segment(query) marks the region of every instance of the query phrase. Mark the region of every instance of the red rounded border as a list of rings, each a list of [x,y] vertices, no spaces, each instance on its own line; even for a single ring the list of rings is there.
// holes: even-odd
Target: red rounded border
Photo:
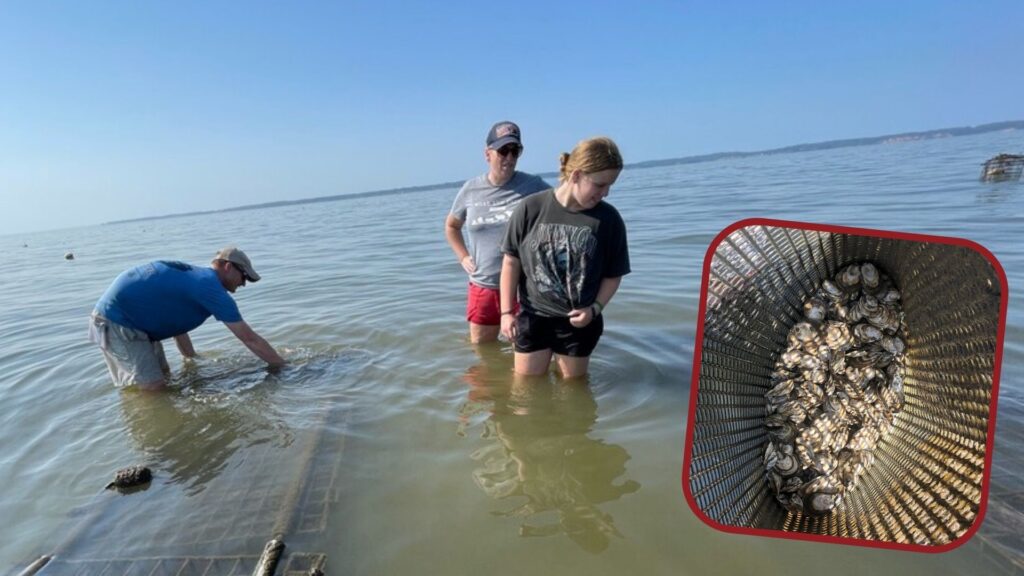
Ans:
[[[724,532],[768,537],[931,553],[946,552],[962,545],[979,530],[986,512],[995,433],[1000,375],[1009,296],[1008,284],[1004,270],[993,254],[981,245],[967,239],[842,226],[760,218],[750,218],[735,222],[718,234],[709,246],[703,264],[689,407],[684,449],[682,475],[682,488],[688,504],[696,516],[711,527]],[[875,237],[960,246],[976,251],[991,264],[1000,282],[1000,308],[993,371],[992,397],[989,414],[985,461],[978,514],[974,522],[961,537],[947,544],[934,546],[812,534],[771,529],[744,527],[720,523],[708,517],[698,506],[690,488],[689,476],[692,454],[693,430],[699,386],[706,305],[711,262],[718,245],[733,232],[739,229],[755,225]]]

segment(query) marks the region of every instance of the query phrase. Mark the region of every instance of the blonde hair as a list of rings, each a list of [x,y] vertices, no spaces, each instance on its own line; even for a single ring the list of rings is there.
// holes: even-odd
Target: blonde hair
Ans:
[[[561,183],[567,181],[573,172],[578,170],[585,174],[589,174],[610,169],[621,169],[623,165],[622,157],[617,146],[614,141],[607,137],[600,136],[583,140],[578,143],[571,153],[561,153],[560,158],[560,170],[559,179]]]

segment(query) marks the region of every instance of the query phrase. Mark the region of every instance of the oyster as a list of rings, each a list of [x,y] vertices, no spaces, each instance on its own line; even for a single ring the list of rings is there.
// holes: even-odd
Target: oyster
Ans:
[[[794,441],[796,437],[796,426],[787,420],[778,425],[770,428],[768,433],[771,440],[780,443],[790,443]]]
[[[828,372],[822,365],[821,367],[817,367],[805,372],[803,375],[804,379],[809,382],[815,384],[824,384],[828,379]]]
[[[798,474],[800,470],[799,463],[794,454],[793,445],[785,444],[782,449],[776,451],[777,457],[773,467],[774,471],[784,478],[790,477]]]
[[[788,369],[797,368],[801,363],[802,358],[806,355],[800,350],[787,350],[780,358],[783,366]]]
[[[825,320],[827,314],[828,308],[825,302],[818,298],[811,298],[804,303],[804,316],[811,322],[817,324]]]
[[[796,424],[802,423],[806,416],[806,412],[797,399],[790,399],[778,407],[778,414],[784,421],[789,420]]]
[[[838,473],[840,480],[844,485],[850,486],[855,484],[864,471],[872,465],[874,461],[874,457],[872,451],[858,451],[847,449],[840,451]]]
[[[804,513],[813,516],[819,516],[829,513],[841,502],[844,492],[843,486],[837,479],[830,475],[822,475],[806,483],[800,490]]]
[[[796,324],[790,329],[789,336],[790,343],[797,343],[802,344],[814,341],[818,335],[817,331],[814,326],[807,322],[801,322]]]
[[[902,355],[905,350],[905,344],[899,337],[893,336],[883,336],[881,343],[882,348],[894,356]]]
[[[858,291],[860,287],[861,276],[860,271],[860,266],[856,265],[850,265],[843,269],[836,277],[836,285],[845,292],[850,293],[854,293]]]
[[[845,304],[839,303],[831,303],[828,310],[827,317],[830,320],[836,320],[847,321],[849,316],[849,308]]]
[[[769,428],[769,434],[772,434],[772,429],[785,426],[789,421],[789,414],[780,412],[776,410],[765,417],[765,423]]]
[[[860,271],[861,283],[865,291],[872,292],[876,290],[879,286],[880,279],[878,270],[874,265],[869,262],[860,265]]]
[[[870,324],[880,329],[889,333],[894,333],[899,329],[900,323],[900,315],[896,310],[888,306],[884,306],[878,313],[869,317],[867,316],[864,317]]]
[[[880,294],[879,299],[883,304],[894,304],[900,301],[901,296],[899,291],[894,288],[889,288]]]
[[[151,471],[148,467],[136,465],[121,469],[116,471],[113,481],[106,485],[105,489],[115,489],[122,491],[143,485],[152,481],[152,475]]]
[[[905,399],[901,388],[899,391],[895,390],[891,387],[888,387],[881,390],[879,394],[882,401],[891,412],[897,412],[901,410],[904,404]]]
[[[828,323],[826,330],[825,340],[829,348],[833,350],[848,350],[853,344],[853,336],[848,325],[844,322],[833,321]]]
[[[782,399],[787,398],[792,391],[796,383],[795,379],[789,378],[791,379],[782,380],[775,386],[766,393],[766,397],[772,400]]]
[[[871,425],[864,425],[859,428],[852,436],[848,442],[846,447],[854,451],[873,450],[876,446],[881,432]]]
[[[834,303],[844,303],[847,297],[846,293],[834,283],[830,280],[826,279],[822,281],[819,293],[825,296],[829,300]]]
[[[854,335],[860,342],[865,343],[877,342],[881,340],[882,336],[881,330],[870,324],[861,323],[854,326],[853,333]]]

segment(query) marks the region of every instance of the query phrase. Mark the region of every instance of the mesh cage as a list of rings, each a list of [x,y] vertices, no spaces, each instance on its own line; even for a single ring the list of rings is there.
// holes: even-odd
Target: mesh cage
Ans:
[[[200,491],[183,498],[174,485],[158,478],[148,494],[121,495],[104,490],[43,544],[43,555],[20,571],[18,576],[143,575],[247,576],[256,573],[264,546],[271,537],[280,537],[287,543],[275,574],[291,576],[325,568],[327,556],[315,551],[329,545],[328,520],[340,501],[349,407],[338,404],[313,415],[315,424],[307,430],[298,430],[285,447],[269,441],[247,447],[243,457],[236,457]]]
[[[1024,155],[1000,154],[984,162],[980,178],[981,182],[992,182],[1015,181],[1020,180],[1022,172],[1024,172]]]
[[[970,247],[942,243],[776,226],[748,225],[732,232],[715,247],[708,272],[702,346],[688,460],[688,488],[692,501],[709,520],[739,528],[779,530],[824,536],[931,546],[950,544],[965,534],[979,517],[985,479],[990,416],[994,417],[994,386],[1002,294],[1001,275],[983,255]],[[778,503],[766,480],[763,457],[767,442],[765,393],[775,361],[786,346],[788,328],[802,319],[802,303],[825,278],[832,278],[843,265],[870,260],[891,277],[903,296],[906,330],[905,406],[875,451],[875,463],[831,514],[814,517],[788,511]]]

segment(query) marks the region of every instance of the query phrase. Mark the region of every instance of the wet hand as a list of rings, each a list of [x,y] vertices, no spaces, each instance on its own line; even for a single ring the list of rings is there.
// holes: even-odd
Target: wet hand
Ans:
[[[460,260],[460,264],[467,274],[473,274],[476,270],[475,263],[471,255],[467,255]]]
[[[577,328],[581,328],[587,326],[593,320],[594,316],[593,307],[588,307],[583,309],[575,309],[569,312],[568,317],[571,325]]]
[[[509,341],[513,342],[517,334],[517,319],[516,315],[509,313],[511,314],[503,314],[501,317],[500,331],[502,335],[506,337]]]

